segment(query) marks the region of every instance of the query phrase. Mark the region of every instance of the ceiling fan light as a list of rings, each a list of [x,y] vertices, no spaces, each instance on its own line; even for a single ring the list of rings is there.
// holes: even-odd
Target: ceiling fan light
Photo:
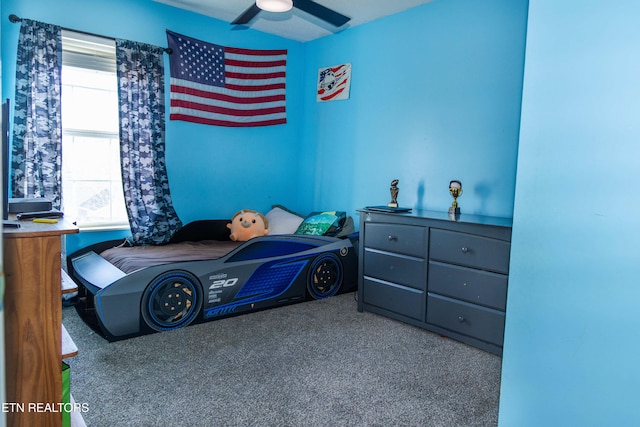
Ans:
[[[256,4],[260,9],[271,12],[285,12],[291,10],[293,6],[293,0],[256,0]]]

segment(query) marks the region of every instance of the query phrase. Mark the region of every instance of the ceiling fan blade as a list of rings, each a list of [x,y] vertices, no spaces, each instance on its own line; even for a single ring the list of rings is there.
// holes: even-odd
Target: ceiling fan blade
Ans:
[[[332,10],[313,1],[309,0],[294,0],[293,2],[295,7],[333,25],[339,27],[348,22],[352,18],[350,18]]]
[[[233,25],[243,25],[248,23],[262,10],[254,3],[232,22],[230,23]]]

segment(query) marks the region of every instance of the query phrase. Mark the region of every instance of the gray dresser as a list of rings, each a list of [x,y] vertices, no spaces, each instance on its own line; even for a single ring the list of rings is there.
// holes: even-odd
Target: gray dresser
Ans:
[[[461,214],[454,218],[445,212],[417,211],[410,213],[386,213],[364,209],[360,211],[358,310],[372,312],[406,322],[497,354],[502,354],[511,238],[511,219]]]

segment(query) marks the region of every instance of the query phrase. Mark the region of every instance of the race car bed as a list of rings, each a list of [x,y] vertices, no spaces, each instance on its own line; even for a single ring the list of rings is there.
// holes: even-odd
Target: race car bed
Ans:
[[[120,241],[101,242],[71,254],[67,263],[69,274],[79,286],[78,302],[75,307],[82,318],[107,340],[114,341],[161,331],[166,331],[221,318],[304,301],[329,297],[339,293],[353,291],[357,288],[357,234],[338,237],[286,234],[257,237],[245,242],[234,242],[229,239],[228,220],[206,220],[189,223],[175,234],[169,244],[158,246],[122,246]]]

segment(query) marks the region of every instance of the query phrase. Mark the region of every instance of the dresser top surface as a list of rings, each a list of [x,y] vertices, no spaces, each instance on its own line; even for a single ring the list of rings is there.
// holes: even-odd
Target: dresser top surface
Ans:
[[[359,212],[383,215],[414,218],[420,218],[450,222],[486,225],[502,227],[512,227],[512,218],[496,217],[462,213],[457,215],[450,214],[446,212],[426,210],[415,209],[409,212],[400,213],[398,212],[385,212],[363,208],[363,209],[357,211]]]

